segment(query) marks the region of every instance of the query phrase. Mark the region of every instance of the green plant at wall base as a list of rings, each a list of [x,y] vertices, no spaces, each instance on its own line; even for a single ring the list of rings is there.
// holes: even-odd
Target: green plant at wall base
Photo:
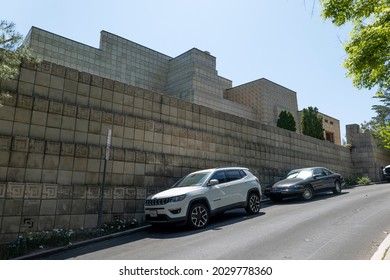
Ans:
[[[100,232],[95,228],[91,229],[65,230],[56,228],[50,231],[32,232],[19,235],[15,241],[8,244],[0,245],[0,259],[12,259],[39,250],[70,245],[73,243],[94,238],[101,236],[123,231],[138,227],[139,223],[135,218],[132,221],[128,222],[121,220],[117,220],[112,223],[102,225]]]
[[[355,185],[357,184],[356,180],[354,178],[350,177],[348,178],[346,178],[345,181],[346,185],[350,186]]]
[[[362,185],[367,185],[372,183],[371,179],[366,176],[364,177],[359,177],[357,180],[357,184]]]

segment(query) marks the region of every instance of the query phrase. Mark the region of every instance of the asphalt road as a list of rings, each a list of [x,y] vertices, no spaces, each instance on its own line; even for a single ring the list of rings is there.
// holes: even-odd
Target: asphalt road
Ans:
[[[200,231],[191,231],[183,228],[165,229],[149,229],[94,244],[52,255],[47,259],[125,260],[129,259],[142,260],[174,260],[178,259],[187,260],[249,259],[254,260],[304,260],[308,259],[319,260],[369,260],[390,231],[390,184],[379,184],[368,186],[344,189],[342,194],[336,196],[330,193],[317,195],[311,202],[303,202],[298,199],[293,199],[279,203],[265,202],[259,215],[253,216],[247,216],[243,210],[236,210],[227,212],[212,219],[212,223],[205,229]]]

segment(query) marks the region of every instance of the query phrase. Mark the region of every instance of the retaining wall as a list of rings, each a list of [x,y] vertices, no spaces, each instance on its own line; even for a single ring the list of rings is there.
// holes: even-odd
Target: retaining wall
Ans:
[[[307,166],[325,166],[348,177],[353,175],[353,168],[349,149],[330,143],[198,105],[165,95],[43,61],[39,66],[24,65],[17,80],[1,81],[0,88],[16,93],[6,101],[0,112],[0,243],[15,239],[21,232],[47,230],[58,227],[64,228],[95,227],[97,221],[98,201],[103,174],[103,166],[107,129],[112,129],[112,144],[106,179],[107,187],[104,211],[104,222],[112,222],[115,218],[143,220],[143,202],[147,195],[166,188],[177,179],[193,170],[223,166],[247,166],[258,176],[263,187],[284,175],[289,169]]]

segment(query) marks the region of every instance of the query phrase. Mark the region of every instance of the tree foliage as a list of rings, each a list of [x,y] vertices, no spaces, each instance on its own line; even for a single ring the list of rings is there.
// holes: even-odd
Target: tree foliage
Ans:
[[[374,105],[373,108],[376,112],[377,116],[373,117],[370,121],[363,124],[361,128],[365,131],[370,131],[373,135],[378,141],[380,146],[386,149],[390,150],[390,91],[383,91],[378,93],[377,93],[376,97],[381,101],[383,105]]]
[[[354,85],[358,88],[366,88],[370,89],[377,86],[381,89],[388,89],[390,78],[390,5],[389,0],[321,0],[323,8],[322,14],[325,19],[330,19],[335,25],[340,26],[348,22],[352,23],[353,28],[350,34],[350,39],[343,45],[347,54],[347,58],[344,63],[344,66],[347,70],[347,74],[353,81]]]
[[[322,118],[318,113],[318,108],[316,107],[310,107],[303,109],[302,116],[302,134],[316,138],[323,140],[325,139],[324,137],[324,133],[323,122]]]
[[[277,126],[291,131],[296,131],[296,122],[292,113],[284,110],[280,112],[279,117],[277,121]]]
[[[379,141],[381,146],[390,149],[390,51],[390,0],[321,0],[323,10],[322,14],[325,19],[330,19],[335,25],[340,26],[348,22],[352,23],[352,31],[349,39],[344,45],[347,57],[343,65],[347,70],[347,75],[352,79],[354,86],[360,89],[365,88],[370,89],[376,86],[378,90],[375,97],[378,98],[383,105],[376,105],[372,107],[378,115],[361,127],[366,130],[370,130]]]
[[[22,45],[23,36],[15,31],[15,24],[11,22],[4,20],[0,20],[0,80],[6,80],[15,78],[19,73],[20,65],[23,61],[34,62],[38,62],[38,59],[33,58],[28,48]],[[2,99],[7,97],[8,93],[4,92],[0,92],[0,107]]]

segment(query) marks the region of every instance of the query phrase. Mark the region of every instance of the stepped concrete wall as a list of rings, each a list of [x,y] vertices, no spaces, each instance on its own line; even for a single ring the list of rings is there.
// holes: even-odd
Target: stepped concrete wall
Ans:
[[[181,177],[194,170],[223,166],[247,166],[258,176],[263,187],[284,175],[289,169],[307,166],[325,166],[348,177],[355,175],[349,149],[309,137],[162,94],[52,63],[44,62],[37,66],[23,65],[18,79],[0,82],[0,88],[14,93],[11,99],[6,100],[0,112],[0,242],[7,242],[15,239],[20,233],[58,228],[88,228],[97,226],[98,203],[102,180],[107,130],[112,129],[111,157],[108,162],[106,182],[107,186],[104,208],[104,222],[110,222],[116,219],[130,220],[135,218],[142,222],[144,200],[147,195],[164,189]]]

